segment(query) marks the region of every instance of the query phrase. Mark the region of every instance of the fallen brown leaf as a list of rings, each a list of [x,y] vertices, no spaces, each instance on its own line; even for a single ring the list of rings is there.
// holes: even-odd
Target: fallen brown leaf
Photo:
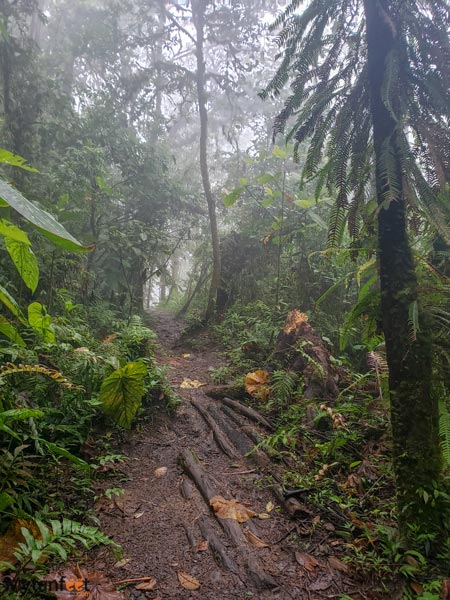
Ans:
[[[197,547],[197,551],[202,552],[203,552],[207,551],[209,547],[209,542],[206,540],[200,541]]]
[[[141,583],[135,586],[136,589],[141,590],[153,590],[157,583],[157,579],[152,578],[151,580],[144,582]]]
[[[306,553],[297,551],[299,552],[295,552],[295,556],[297,563],[303,567],[310,572],[314,572],[316,568],[319,564],[319,561],[312,556]]]
[[[215,496],[210,500],[210,504],[212,507],[218,518],[225,519],[233,519],[241,523],[245,522],[256,515],[257,513],[245,507],[244,504],[234,499],[230,500],[226,500],[221,496]]]
[[[349,569],[348,565],[341,561],[340,559],[335,556],[329,556],[328,561],[328,563],[331,569],[343,572],[344,573],[348,573]]]
[[[180,572],[178,572],[178,579],[183,588],[190,590],[196,590],[200,588],[201,584],[199,581],[190,575],[186,573]]]
[[[122,568],[126,566],[131,560],[130,558],[126,558],[119,561],[114,564],[114,568]]]
[[[261,548],[271,547],[270,546],[270,545],[259,538],[249,530],[246,530],[246,535],[250,543],[256,547]]]
[[[110,581],[100,572],[90,572],[77,566],[70,568],[66,568],[60,571],[52,572],[41,579],[47,581],[56,581],[60,582],[63,576],[66,589],[62,591],[60,590],[53,592],[58,600],[125,600],[124,594],[116,590],[115,585]],[[87,582],[88,589],[84,586]]]

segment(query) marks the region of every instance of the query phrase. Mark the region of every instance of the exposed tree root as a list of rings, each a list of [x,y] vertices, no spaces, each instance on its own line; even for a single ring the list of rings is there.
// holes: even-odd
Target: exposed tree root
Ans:
[[[202,416],[211,429],[213,433],[215,439],[218,445],[221,449],[228,457],[232,458],[236,458],[239,456],[237,452],[234,447],[226,436],[222,431],[213,418],[207,411],[206,409],[199,401],[192,399],[191,403]]]
[[[256,586],[260,589],[264,589],[277,587],[277,584],[271,576],[265,572],[256,555],[252,554],[255,550],[249,549],[245,535],[238,522],[232,519],[217,519],[220,525],[241,555],[249,575]],[[194,458],[190,451],[184,450],[180,456],[180,462],[184,470],[196,484],[201,494],[208,505],[213,497],[219,494],[211,480]]]

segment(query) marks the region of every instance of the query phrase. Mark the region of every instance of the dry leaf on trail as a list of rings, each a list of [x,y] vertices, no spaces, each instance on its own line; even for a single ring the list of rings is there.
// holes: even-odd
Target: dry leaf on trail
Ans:
[[[217,516],[222,519],[233,519],[241,523],[245,522],[258,514],[247,508],[243,504],[236,500],[226,500],[221,496],[215,496],[210,500],[210,504]]]
[[[263,548],[270,547],[270,545],[259,538],[249,530],[246,530],[246,535],[250,543],[255,546],[259,548]]]
[[[193,380],[189,378],[185,378],[180,385],[180,388],[189,389],[194,389],[202,387],[207,385],[207,383],[203,383],[197,380]]]
[[[141,517],[146,513],[143,512],[139,512],[134,514],[134,518],[137,519]]]
[[[258,513],[258,518],[262,520],[267,519],[271,518],[270,517],[270,515],[266,513],[260,513],[259,515]]]
[[[130,558],[126,558],[119,561],[114,564],[114,568],[122,568],[126,566],[131,560]]]
[[[110,581],[100,572],[89,572],[77,566],[50,573],[41,579],[45,581],[57,582],[59,589],[61,581],[64,589],[53,592],[58,600],[125,600],[125,595],[121,592],[117,591],[115,585]]]
[[[343,562],[338,558],[335,556],[329,556],[328,561],[329,567],[333,570],[335,570],[340,571],[344,573],[348,573],[349,569],[348,565]]]
[[[207,551],[209,547],[209,542],[206,540],[204,540],[200,542],[199,543],[197,546],[197,551],[202,552],[203,552]]]
[[[184,353],[181,355],[183,359],[189,359],[191,355],[190,353]]]
[[[295,556],[297,563],[303,567],[310,572],[314,572],[318,565],[319,565],[319,561],[312,556],[306,553],[300,552],[295,552]]]
[[[153,578],[151,580],[144,582],[140,583],[134,587],[137,589],[140,590],[153,590],[157,584],[157,580]]]
[[[166,475],[168,468],[163,466],[156,469],[155,468],[154,475],[158,478],[160,478]]]
[[[268,502],[266,506],[266,510],[268,513],[272,511],[275,507],[273,503],[271,502],[272,501]]]
[[[268,389],[269,373],[264,370],[259,369],[255,371],[248,373],[245,378],[245,389],[250,395],[254,395],[263,396],[268,393]]]
[[[201,584],[199,581],[190,575],[186,573],[180,572],[178,572],[178,579],[183,588],[190,590],[196,590],[200,588]]]

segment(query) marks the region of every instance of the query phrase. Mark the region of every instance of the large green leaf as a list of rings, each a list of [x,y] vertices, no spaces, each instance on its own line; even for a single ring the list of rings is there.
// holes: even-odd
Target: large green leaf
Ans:
[[[31,243],[26,232],[22,230],[16,226],[6,219],[2,219],[0,222],[0,235],[13,239],[18,242],[26,244],[31,246]]]
[[[10,237],[5,237],[5,245],[7,250],[19,273],[27,287],[33,292],[36,290],[39,280],[39,269],[36,257],[31,248],[28,244],[18,241]]]
[[[78,252],[91,250],[94,246],[82,246],[53,216],[24,197],[19,191],[14,188],[4,180],[0,179],[0,206],[9,206],[15,210],[35,226],[44,235],[53,242],[67,250]]]
[[[26,164],[26,159],[5,149],[0,149],[0,163],[5,164],[12,166],[18,167],[31,172],[37,172],[37,169],[33,168]]]
[[[99,396],[104,412],[115,420],[122,427],[129,429],[138,409],[141,405],[142,397],[144,393],[144,378],[147,373],[147,368],[143,363],[137,362],[130,362],[122,368],[115,371],[103,381]]]
[[[38,302],[33,302],[28,307],[28,323],[35,331],[40,334],[46,343],[54,343],[55,339],[55,333],[52,324],[52,320],[50,316],[43,305]]]
[[[0,316],[0,333],[6,337],[14,343],[22,347],[26,347],[26,344],[14,326],[5,319],[4,317]]]
[[[15,300],[4,287],[0,285],[0,300],[11,312],[15,316],[20,320],[23,325],[28,325],[28,321],[24,316]]]

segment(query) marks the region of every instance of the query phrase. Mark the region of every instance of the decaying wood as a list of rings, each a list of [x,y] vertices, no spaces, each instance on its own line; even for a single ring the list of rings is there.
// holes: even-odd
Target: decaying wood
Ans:
[[[234,423],[240,427],[241,431],[243,431],[250,440],[256,445],[262,441],[262,437],[254,430],[252,426],[248,423],[237,413],[230,407],[225,405],[222,405],[221,409]]]
[[[220,400],[226,397],[230,397],[240,399],[246,398],[246,393],[244,387],[239,385],[231,384],[224,384],[226,385],[221,385],[209,387],[205,389],[205,393],[213,399]]]
[[[182,495],[185,499],[189,499],[192,497],[193,491],[192,485],[189,479],[185,477],[184,477],[181,483],[180,487],[180,491]]]
[[[233,426],[232,425],[222,411],[218,410],[217,406],[212,404],[208,407],[208,411],[216,422],[225,433],[240,453],[244,455],[251,451],[253,447],[253,445],[246,435]]]
[[[277,339],[274,352],[272,356],[273,360],[297,373],[301,373],[304,380],[303,398],[308,400],[313,399],[332,400],[336,398],[338,394],[337,382],[339,378],[339,373],[331,359],[331,355],[323,339],[317,334],[309,323],[307,315],[295,309],[289,312],[285,323]]]
[[[245,535],[238,522],[232,519],[217,519],[220,525],[242,556],[249,574],[256,586],[260,589],[274,588],[278,585],[273,578],[265,572],[257,557],[249,549]],[[180,456],[180,462],[184,470],[196,484],[201,494],[208,505],[213,497],[219,494],[211,480],[201,467],[195,460],[192,454],[189,450],[184,450]]]
[[[198,521],[200,530],[203,536],[208,542],[214,557],[219,566],[224,568],[238,575],[240,574],[238,566],[233,559],[229,556],[226,548],[215,532],[207,518],[203,516]]]
[[[274,431],[274,427],[271,422],[258,412],[252,408],[244,405],[241,403],[225,396],[222,400],[224,404],[230,407],[237,412],[245,416],[251,420],[262,425],[270,431]]]
[[[204,419],[211,429],[213,433],[215,439],[218,445],[221,449],[228,457],[233,458],[237,458],[239,455],[229,440],[226,436],[222,431],[213,418],[207,411],[205,407],[198,401],[194,399],[191,399],[191,403]]]

